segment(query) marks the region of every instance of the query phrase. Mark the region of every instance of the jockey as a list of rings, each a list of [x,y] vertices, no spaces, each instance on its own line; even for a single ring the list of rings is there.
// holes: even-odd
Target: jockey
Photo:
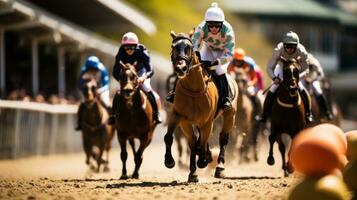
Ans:
[[[269,61],[267,68],[268,75],[272,78],[274,84],[271,86],[264,102],[264,106],[260,121],[262,122],[266,122],[271,110],[272,103],[275,98],[277,89],[283,77],[283,65],[281,61],[280,62],[280,57],[287,59],[295,58],[296,59],[300,58],[300,79],[306,74],[306,70],[308,70],[308,65],[307,61],[308,57],[308,54],[303,45],[299,43],[299,37],[294,31],[290,31],[283,35],[283,41],[279,43],[275,49],[271,58]],[[299,82],[300,93],[303,100],[306,113],[305,119],[309,123],[313,121],[313,118],[311,112],[311,100],[309,95],[307,91],[301,82]]]
[[[257,113],[257,109],[260,105],[260,103],[257,94],[258,92],[263,90],[264,87],[263,82],[262,72],[261,72],[260,68],[251,57],[246,56],[244,49],[240,48],[237,48],[234,52],[233,56],[233,60],[230,63],[227,70],[229,74],[234,74],[234,69],[237,68],[241,68],[244,70],[248,77],[248,81],[247,86],[248,84],[247,92],[250,99],[253,105],[253,107],[255,111],[252,113]]]
[[[321,80],[325,77],[324,74],[323,70],[320,63],[313,55],[309,54],[308,53],[308,58],[309,70],[304,79],[303,82],[306,81],[310,82],[312,85],[313,93],[318,103],[323,110],[325,115],[328,120],[332,120],[333,119],[333,115],[328,105],[327,100],[321,88],[320,81]]]
[[[109,77],[108,72],[106,68],[100,61],[98,57],[94,56],[91,56],[87,58],[87,59],[84,66],[81,68],[79,82],[79,86],[82,87],[84,81],[83,79],[86,73],[87,74],[91,74],[96,80],[98,87],[97,91],[100,95],[100,101],[105,108],[109,111],[111,110],[109,92]],[[76,130],[81,130],[80,121],[80,114],[82,110],[83,106],[83,103],[81,103],[78,110],[77,117],[77,125]]]
[[[115,58],[115,62],[114,66],[113,73],[114,78],[118,81],[120,80],[120,75],[121,67],[120,61],[124,63],[129,63],[134,64],[136,61],[137,63],[135,66],[137,73],[139,77],[138,80],[140,87],[146,94],[150,103],[151,103],[153,110],[153,116],[155,123],[160,123],[162,122],[156,101],[159,100],[159,96],[155,95],[150,83],[152,77],[154,72],[151,65],[149,52],[143,44],[140,44],[138,38],[136,34],[131,32],[127,32],[129,33],[124,34],[121,41],[121,46]],[[116,99],[118,95],[116,94],[113,100],[113,112],[108,123],[113,126],[115,122],[115,105]]]
[[[217,85],[222,97],[222,110],[231,109],[231,92],[229,88],[228,81],[226,75],[227,68],[230,60],[233,55],[235,40],[234,32],[231,26],[225,19],[223,11],[219,8],[217,3],[212,3],[211,7],[207,9],[205,15],[205,19],[196,27],[192,37],[192,41],[194,50],[196,54],[199,58],[204,67],[209,68],[212,66],[216,66],[215,72],[218,76]],[[172,93],[165,99],[170,102],[173,102],[173,95]]]

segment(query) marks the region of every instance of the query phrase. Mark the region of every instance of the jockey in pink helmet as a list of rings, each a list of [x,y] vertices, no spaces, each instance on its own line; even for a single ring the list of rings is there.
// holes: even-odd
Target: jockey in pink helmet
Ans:
[[[115,58],[115,62],[113,71],[113,75],[116,80],[119,81],[120,74],[121,68],[120,62],[126,63],[130,63],[132,64],[137,63],[135,66],[137,73],[139,77],[138,80],[140,84],[140,88],[146,93],[147,97],[153,108],[153,117],[156,123],[160,123],[162,122],[156,101],[159,100],[159,95],[156,94],[155,95],[150,83],[151,79],[154,73],[150,59],[149,51],[147,49],[144,45],[139,43],[139,40],[136,34],[131,32],[127,32],[129,33],[124,34],[121,41],[121,45],[117,54]],[[112,114],[109,120],[109,124],[114,125],[115,121],[115,116],[113,112]],[[117,95],[114,96],[113,103],[113,111],[115,110],[115,104]]]

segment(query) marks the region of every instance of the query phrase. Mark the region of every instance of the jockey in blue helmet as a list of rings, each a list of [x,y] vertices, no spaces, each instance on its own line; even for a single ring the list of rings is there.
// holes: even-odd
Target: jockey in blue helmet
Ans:
[[[106,107],[109,112],[111,107],[110,105],[109,88],[109,77],[108,72],[105,66],[101,63],[99,58],[95,56],[89,56],[86,61],[84,65],[81,69],[80,74],[79,83],[79,87],[83,87],[82,86],[84,82],[84,78],[86,74],[91,74],[96,80],[98,88],[97,91],[100,96],[100,100],[102,104],[102,105]],[[81,112],[83,103],[81,103],[79,107],[77,117],[78,115],[78,122],[79,122],[80,112]],[[76,130],[81,130],[80,124],[78,123],[77,124]]]

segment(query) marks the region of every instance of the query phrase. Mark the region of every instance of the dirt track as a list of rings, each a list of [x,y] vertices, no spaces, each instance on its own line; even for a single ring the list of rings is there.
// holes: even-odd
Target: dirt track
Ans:
[[[111,152],[110,161],[111,172],[96,174],[91,172],[84,163],[84,153],[65,155],[48,156],[0,161],[0,199],[286,199],[289,189],[299,179],[294,177],[282,178],[282,172],[279,152],[275,149],[276,164],[272,166],[266,165],[267,146],[262,145],[260,153],[260,161],[256,163],[240,165],[236,162],[226,167],[227,179],[215,179],[212,175],[214,171],[210,169],[199,170],[200,183],[187,184],[188,169],[183,170],[178,168],[168,169],[164,167],[164,146],[162,142],[162,135],[159,134],[145,152],[139,180],[118,180],[121,174],[120,151],[116,148]],[[129,175],[133,169],[132,155],[129,151],[128,168]]]

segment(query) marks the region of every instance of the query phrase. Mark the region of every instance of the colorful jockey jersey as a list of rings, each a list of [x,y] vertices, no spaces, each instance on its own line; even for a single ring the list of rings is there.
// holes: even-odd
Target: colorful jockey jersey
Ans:
[[[228,71],[230,74],[233,70],[234,71],[233,67],[239,67],[243,68],[247,75],[248,79],[251,83],[250,84],[258,89],[257,90],[257,91],[264,90],[263,75],[260,68],[251,57],[247,56],[244,56],[243,62],[240,67],[236,65],[236,61],[234,60],[232,60],[229,66]]]
[[[210,32],[207,24],[205,20],[199,24],[194,33],[192,37],[193,47],[194,47],[194,51],[199,51],[202,41],[204,41],[206,46],[210,49],[214,51],[222,51],[224,52],[223,56],[219,59],[220,64],[223,65],[228,62],[229,62],[233,54],[235,43],[235,39],[234,32],[230,24],[226,21],[224,21],[221,28],[219,33],[215,35]]]
[[[277,45],[277,46],[274,50],[273,54],[271,58],[268,63],[267,68],[268,75],[273,79],[276,75],[274,73],[275,67],[276,69],[277,64],[279,64],[280,57],[282,57],[288,60],[293,58],[296,59],[300,58],[300,65],[301,69],[300,70],[300,74],[304,73],[308,68],[307,57],[308,59],[308,54],[304,46],[300,44],[297,44],[296,49],[294,53],[290,55],[284,50],[284,46],[282,42]]]
[[[248,76],[250,80],[256,80],[255,84],[253,84],[257,87],[258,91],[263,90],[264,90],[264,85],[263,76],[262,72],[260,68],[251,57],[245,56],[244,58],[245,64],[246,62],[249,67],[249,71]]]
[[[149,78],[153,76],[153,71],[150,60],[149,52],[144,45],[140,44],[139,44],[135,47],[135,51],[134,54],[130,56],[126,53],[124,48],[121,46],[115,58],[115,62],[114,66],[113,75],[116,80],[119,81],[121,67],[120,62],[121,61],[124,63],[129,63],[134,64],[136,61],[137,63],[135,67],[139,77],[145,76]]]
[[[98,58],[94,56],[90,56],[92,57],[89,57],[85,65],[81,68],[79,82],[80,88],[83,84],[83,79],[85,74],[90,74],[94,77],[97,82],[98,86],[98,92],[101,93],[105,91],[109,91],[109,75],[107,70],[105,66],[100,62]],[[93,62],[91,61],[95,61],[93,63],[95,63],[94,65],[89,65]]]
[[[322,67],[320,63],[313,55],[309,54],[308,55],[308,61],[309,69],[307,75],[306,73],[306,78],[312,79],[310,80],[312,81],[319,81],[325,77]]]

